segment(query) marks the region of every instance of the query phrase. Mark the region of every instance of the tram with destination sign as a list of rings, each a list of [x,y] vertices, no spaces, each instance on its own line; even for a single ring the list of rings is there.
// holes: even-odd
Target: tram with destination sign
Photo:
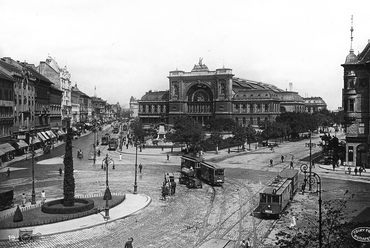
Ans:
[[[298,185],[298,170],[290,169],[285,169],[280,172],[278,176],[269,182],[266,188],[260,194],[260,198],[259,205],[254,212],[266,217],[275,217],[279,218],[284,210],[288,204],[293,198],[297,191]]]

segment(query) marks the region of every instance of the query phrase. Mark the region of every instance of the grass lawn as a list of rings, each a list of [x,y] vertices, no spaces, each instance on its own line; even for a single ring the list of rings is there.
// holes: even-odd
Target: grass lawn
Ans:
[[[77,218],[82,217],[96,213],[95,209],[97,208],[103,210],[105,207],[106,202],[103,198],[103,196],[98,197],[88,198],[94,201],[94,209],[85,212],[70,214],[50,214],[41,212],[41,207],[39,207],[22,212],[23,218],[23,222],[13,222],[13,216],[3,220],[0,223],[0,229],[14,228],[25,227],[40,225],[54,223]],[[124,200],[125,196],[123,195],[112,195],[112,200],[108,201],[110,209],[111,208],[119,204]]]

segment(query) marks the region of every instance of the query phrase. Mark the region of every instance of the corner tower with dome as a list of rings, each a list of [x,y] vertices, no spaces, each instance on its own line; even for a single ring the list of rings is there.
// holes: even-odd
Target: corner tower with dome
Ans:
[[[353,20],[352,18],[351,30],[351,41],[349,53],[346,57],[345,62],[342,66],[344,70],[343,79],[342,102],[344,111],[344,115],[346,138],[346,163],[351,166],[365,166],[366,168],[370,168],[369,164],[370,138],[369,140],[370,103],[369,99],[370,67],[370,40],[367,44],[362,52],[355,56],[352,46],[353,38]]]

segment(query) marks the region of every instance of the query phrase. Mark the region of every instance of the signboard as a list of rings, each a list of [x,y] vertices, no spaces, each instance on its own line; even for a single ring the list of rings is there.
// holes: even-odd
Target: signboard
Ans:
[[[17,135],[17,139],[21,140],[25,140],[26,139],[26,135]]]

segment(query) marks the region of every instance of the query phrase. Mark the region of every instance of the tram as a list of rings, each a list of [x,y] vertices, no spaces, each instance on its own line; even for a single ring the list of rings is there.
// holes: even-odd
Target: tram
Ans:
[[[212,185],[220,185],[224,183],[224,170],[225,169],[214,163],[206,162],[204,160],[201,156],[197,157],[187,155],[181,156],[181,176],[182,180],[186,180],[186,177],[191,178],[197,178],[203,180]],[[194,171],[194,175],[192,175],[192,171]],[[198,188],[198,183],[197,186]]]
[[[200,163],[200,178],[208,182],[212,185],[222,185],[224,182],[224,168],[223,168],[218,165],[214,163],[208,162],[204,162],[204,161]]]
[[[101,145],[108,145],[110,136],[109,135],[107,132],[106,134],[101,137]]]
[[[118,146],[118,140],[115,138],[113,138],[109,140],[108,149],[109,150],[116,150]]]
[[[298,185],[298,170],[290,169],[285,169],[281,171],[277,177],[268,183],[267,187],[260,194],[260,198],[259,205],[254,212],[266,217],[272,217],[279,218],[284,210],[288,204],[293,198],[297,191]]]

